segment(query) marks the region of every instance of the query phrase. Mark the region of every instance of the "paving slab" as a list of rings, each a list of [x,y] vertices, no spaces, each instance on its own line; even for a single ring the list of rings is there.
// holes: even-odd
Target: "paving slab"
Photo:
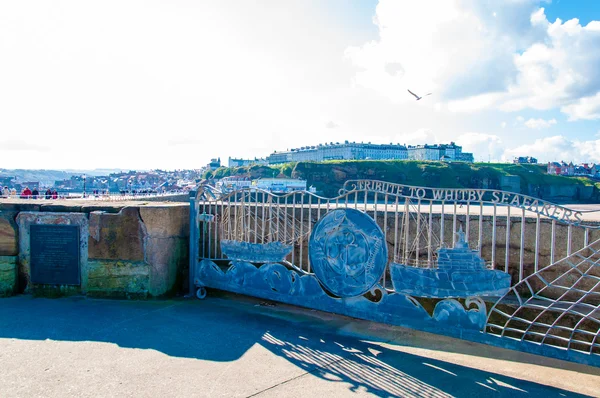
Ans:
[[[137,396],[189,397],[194,396],[286,396],[433,396],[600,396],[600,369],[405,329],[233,295],[212,292],[206,300],[125,301],[78,298],[48,299],[19,296],[0,300],[0,397]]]

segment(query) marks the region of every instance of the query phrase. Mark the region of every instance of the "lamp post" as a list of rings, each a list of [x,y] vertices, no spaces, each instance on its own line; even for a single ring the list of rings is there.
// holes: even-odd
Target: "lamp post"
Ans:
[[[82,175],[83,183],[83,198],[87,197],[86,196],[86,175],[84,175],[86,174]]]

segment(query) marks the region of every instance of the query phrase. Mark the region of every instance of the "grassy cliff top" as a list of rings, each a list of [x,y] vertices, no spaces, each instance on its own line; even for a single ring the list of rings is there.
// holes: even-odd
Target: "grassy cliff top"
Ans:
[[[552,186],[558,187],[563,186],[596,186],[597,182],[585,177],[565,177],[546,174],[546,165],[528,164],[441,162],[405,160],[390,160],[386,161],[370,160],[348,160],[342,161],[308,162],[289,163],[278,165],[262,166],[258,165],[234,168],[220,168],[205,177],[219,178],[238,175],[253,178],[267,178],[275,176],[284,176],[305,179],[319,191],[326,195],[335,194],[347,179],[374,179],[410,185],[449,188],[485,188],[500,189],[507,176],[517,176],[522,193],[526,193],[533,188]]]

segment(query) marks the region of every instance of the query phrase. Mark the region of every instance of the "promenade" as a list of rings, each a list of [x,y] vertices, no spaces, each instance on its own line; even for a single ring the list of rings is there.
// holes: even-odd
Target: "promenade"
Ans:
[[[64,205],[75,206],[91,206],[100,205],[104,202],[116,205],[138,206],[147,204],[152,199],[160,199],[160,196],[135,197],[123,196],[118,195],[107,198],[95,198],[91,197],[84,199],[80,198],[68,199],[40,199],[0,198],[0,204],[13,205],[20,205],[24,204],[46,206]],[[600,204],[561,204],[559,205],[573,210],[582,212],[581,219],[586,222],[600,222]],[[395,203],[390,203],[386,205],[369,203],[365,206],[368,211],[386,212],[392,212],[396,210]],[[456,214],[468,214],[475,215],[479,214],[479,206],[473,202],[468,209],[466,204],[457,205]],[[167,195],[162,198],[177,198],[177,201],[166,202],[155,201],[151,204],[166,203],[170,205],[185,206],[187,196],[183,194]],[[443,206],[439,204],[433,204],[431,210],[435,214],[439,214],[444,210],[445,214],[451,214],[454,210],[454,204],[447,204]],[[428,202],[424,202],[419,208],[414,202],[410,207],[410,211],[415,212],[419,209],[421,213],[428,214],[430,210]],[[327,212],[326,204],[304,204],[304,208],[309,208],[313,211]],[[497,205],[496,210],[497,217],[507,217],[509,207]],[[494,205],[483,205],[481,214],[485,216],[492,216],[494,212]],[[511,217],[521,217],[523,212],[512,207],[511,212]],[[336,205],[332,202],[330,209],[338,207],[355,207],[354,203]],[[291,209],[300,205],[280,203],[279,208]],[[525,211],[525,217],[536,218],[537,214],[530,211]],[[404,205],[401,201],[398,206],[398,211],[404,211]],[[355,205],[361,209],[366,208],[362,202]],[[215,203],[208,201],[199,203],[209,205]]]
[[[600,369],[409,330],[212,291],[206,300],[127,301],[68,298],[54,300],[21,296],[0,300],[0,397],[96,397],[133,396],[182,397],[205,396],[314,397],[376,396],[481,397],[490,396],[557,397],[600,396]]]

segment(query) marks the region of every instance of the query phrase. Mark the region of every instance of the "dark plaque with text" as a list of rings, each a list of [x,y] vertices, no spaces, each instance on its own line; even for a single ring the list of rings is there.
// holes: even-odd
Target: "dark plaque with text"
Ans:
[[[30,226],[31,282],[37,284],[70,285],[80,285],[80,231],[79,226],[67,225],[37,225],[35,224]]]

